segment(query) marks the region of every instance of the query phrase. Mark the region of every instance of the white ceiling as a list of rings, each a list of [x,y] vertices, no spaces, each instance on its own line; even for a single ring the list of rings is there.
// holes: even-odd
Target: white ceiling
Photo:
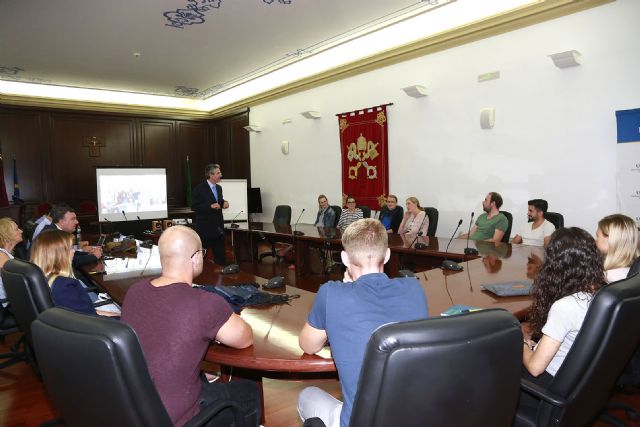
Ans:
[[[297,59],[296,52],[316,50],[326,41],[356,29],[393,18],[399,14],[411,14],[430,7],[429,3],[414,0],[76,0],[0,0],[0,80],[5,80],[178,96],[189,96],[201,99],[289,61]],[[194,18],[191,24],[181,24],[176,15],[189,11]]]

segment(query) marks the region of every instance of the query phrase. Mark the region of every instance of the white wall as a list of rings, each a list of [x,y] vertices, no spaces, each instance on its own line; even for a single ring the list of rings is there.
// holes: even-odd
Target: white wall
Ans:
[[[481,213],[481,202],[488,191],[499,191],[504,199],[503,209],[514,213],[514,235],[526,221],[526,200],[538,197],[548,199],[551,211],[563,212],[566,225],[581,226],[594,234],[597,220],[616,210],[615,186],[616,140],[615,110],[640,108],[640,25],[640,0],[619,0],[615,3],[373,71],[252,107],[249,122],[263,126],[262,133],[251,135],[252,185],[262,187],[263,221],[270,221],[276,204],[290,204],[294,209],[292,222],[303,207],[307,209],[301,222],[313,223],[317,209],[316,196],[325,192],[332,204],[339,204],[341,192],[339,134],[335,114],[390,102],[395,104],[388,108],[390,189],[402,200],[414,194],[424,206],[436,206],[440,211],[439,236],[450,236],[459,218],[464,218],[466,229],[470,212]],[[546,55],[573,49],[582,53],[583,65],[563,70],[554,66]],[[491,130],[480,130],[479,109],[490,106],[496,109],[495,127]],[[429,97],[417,99],[406,96],[400,88],[414,84],[426,85]],[[478,74],[500,70],[501,79],[477,83]],[[324,116],[318,120],[304,119],[299,112],[318,109]],[[290,140],[290,154],[286,156],[279,151],[281,140]],[[293,123],[281,123],[290,117]]]

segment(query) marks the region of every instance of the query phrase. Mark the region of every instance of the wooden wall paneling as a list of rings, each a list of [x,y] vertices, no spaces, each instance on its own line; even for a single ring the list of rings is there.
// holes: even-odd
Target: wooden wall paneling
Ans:
[[[8,197],[10,201],[13,194],[13,159],[16,158],[18,177],[18,181],[20,188],[20,195],[22,199],[40,200],[44,198],[46,193],[46,181],[43,176],[43,151],[46,147],[46,141],[43,141],[42,132],[42,118],[38,113],[19,111],[7,109],[1,109],[0,114],[0,142],[3,156],[4,180]]]
[[[221,165],[223,175],[223,179],[227,172],[227,169],[231,168],[230,151],[230,132],[228,120],[224,119],[220,119],[212,124],[213,136],[213,157],[209,163],[216,163]]]
[[[51,174],[53,185],[51,201],[64,201],[77,208],[82,200],[96,201],[97,197],[95,175],[95,166],[129,166],[133,165],[134,119],[102,116],[63,114],[52,114],[50,131],[51,137]],[[96,137],[95,147],[88,138]]]
[[[211,162],[213,158],[213,145],[211,141],[211,127],[210,123],[204,122],[177,122],[177,137],[180,155],[181,174],[184,190],[185,188],[184,198],[181,202],[183,206],[187,206],[186,193],[186,156],[189,156],[190,162],[191,182],[193,187],[198,183],[203,180],[203,174],[205,166]]]
[[[167,200],[169,207],[176,207],[181,205],[186,193],[181,163],[180,155],[176,138],[175,125],[175,121],[171,120],[140,120],[140,132],[141,137],[140,141],[142,149],[142,165],[148,167],[165,167],[167,172]]]
[[[229,141],[228,152],[230,156],[232,171],[231,169],[232,176],[227,176],[230,178],[235,178],[239,179],[244,178],[248,180],[248,187],[251,187],[250,156],[250,139],[249,132],[243,128],[249,124],[248,116],[247,112],[230,118],[229,119],[230,136]]]

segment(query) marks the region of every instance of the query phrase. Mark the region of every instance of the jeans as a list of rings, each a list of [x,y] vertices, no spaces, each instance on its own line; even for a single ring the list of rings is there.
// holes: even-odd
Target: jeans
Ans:
[[[236,380],[226,383],[219,382],[209,383],[203,380],[202,385],[199,406],[201,410],[206,407],[219,400],[231,400],[239,405],[244,416],[244,423],[246,427],[254,427],[258,425],[261,417],[261,400],[259,390],[254,382],[247,380]],[[231,409],[225,409],[218,414],[207,426],[211,426],[232,425],[234,418]]]

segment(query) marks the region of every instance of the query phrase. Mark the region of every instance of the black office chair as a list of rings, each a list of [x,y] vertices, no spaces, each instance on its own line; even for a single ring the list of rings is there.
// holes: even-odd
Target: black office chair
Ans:
[[[50,289],[42,272],[35,264],[17,259],[11,259],[6,262],[1,273],[3,281],[8,298],[11,302],[11,310],[15,317],[19,330],[23,332],[25,339],[25,358],[38,377],[39,369],[33,350],[33,342],[31,334],[31,324],[42,312],[54,306],[51,296]]]
[[[513,217],[511,213],[507,211],[502,211],[501,209],[500,213],[504,214],[508,221],[508,226],[501,241],[504,243],[509,243],[511,232],[512,231]]]
[[[13,315],[10,310],[2,306],[2,304],[8,301],[5,299],[0,299],[0,342],[4,343],[6,336],[18,332],[17,324]],[[25,353],[19,349],[24,341],[24,337],[20,337],[11,347],[9,352],[0,354],[0,369],[4,368],[25,360]]]
[[[429,221],[429,225],[427,233],[427,236],[434,237],[437,230],[438,223],[439,213],[437,209],[433,207],[424,207],[425,212],[428,217]]]
[[[277,225],[289,225],[291,220],[291,213],[292,211],[290,205],[278,205],[275,210],[273,219],[273,223]],[[279,255],[274,242],[271,242],[271,251],[262,252],[259,256],[259,262],[261,262],[263,258],[268,257],[275,257],[277,262],[281,261],[283,257]]]
[[[364,206],[358,206],[356,207],[363,211],[363,218],[371,218],[371,208],[363,205]]]
[[[591,302],[580,331],[571,349],[549,386],[544,388],[522,379],[522,391],[541,400],[537,408],[519,408],[515,422],[515,426],[578,426],[587,425],[605,406],[616,381],[637,347],[640,340],[640,274],[608,285],[598,291]]]
[[[123,426],[164,426],[169,427],[173,425],[153,383],[136,334],[129,326],[117,320],[103,317],[82,314],[60,308],[53,308],[41,314],[32,324],[32,332],[36,352],[47,391],[65,426]],[[244,425],[239,406],[232,402],[226,401],[207,408],[184,425],[189,427],[204,425],[223,409],[231,408],[235,417],[235,425]]]
[[[333,205],[329,206],[332,208],[335,214],[335,218],[333,226],[334,228],[337,227],[342,211],[342,208],[338,206]]]
[[[545,213],[544,217],[555,226],[556,230],[564,227],[564,218],[562,214],[554,212],[548,212],[546,213]]]
[[[438,317],[417,321],[384,325],[373,333],[368,344],[362,367],[350,422],[350,427],[401,426],[405,427],[431,425],[438,426],[510,426],[516,409],[518,388],[521,374],[522,335],[518,320],[508,312],[501,310],[484,310],[478,312],[448,317]]]

